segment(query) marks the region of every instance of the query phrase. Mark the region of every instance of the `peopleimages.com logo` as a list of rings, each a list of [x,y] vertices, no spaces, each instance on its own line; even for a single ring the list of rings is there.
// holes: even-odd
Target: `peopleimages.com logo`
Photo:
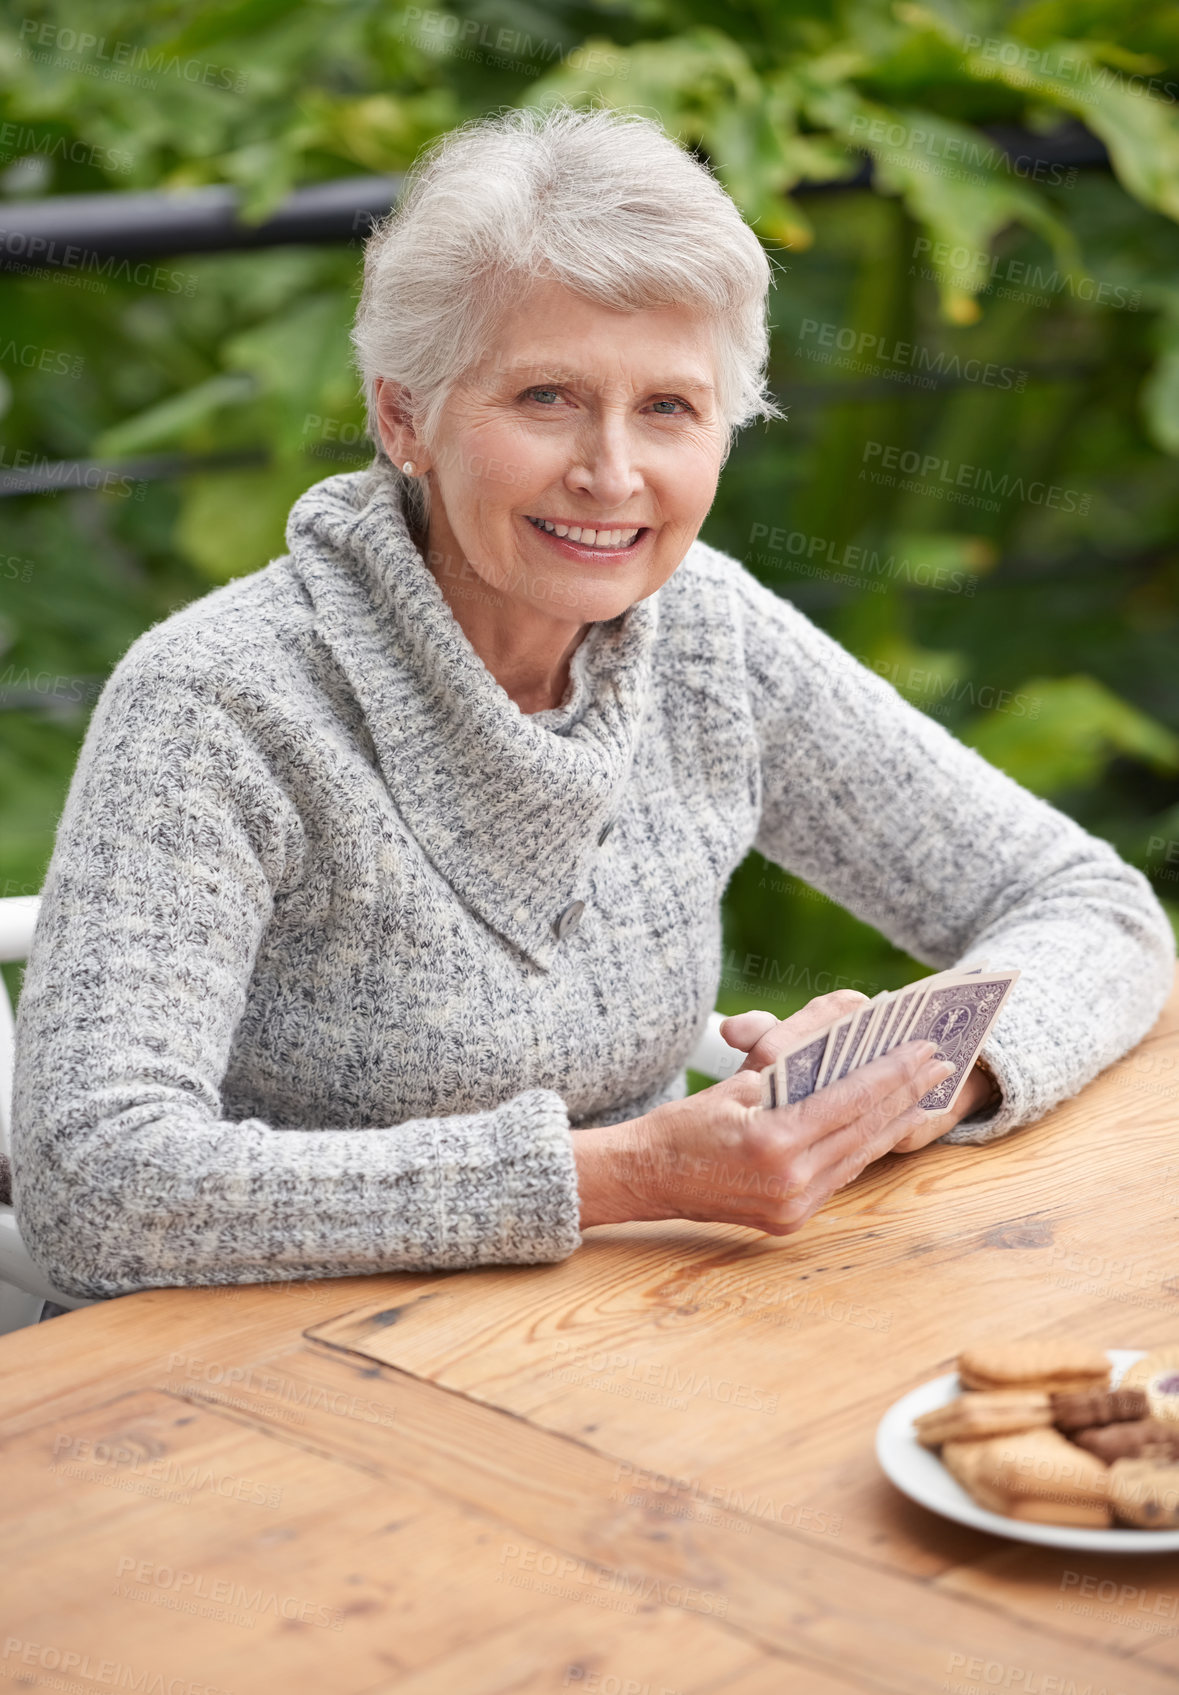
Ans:
[[[26,17],[20,25],[21,54],[37,62],[63,64],[71,59],[81,61],[87,73],[107,80],[131,82],[134,86],[150,86],[152,79],[169,74],[189,83],[240,93],[245,91],[249,78],[233,68],[193,58],[184,58],[162,46],[148,47]]]

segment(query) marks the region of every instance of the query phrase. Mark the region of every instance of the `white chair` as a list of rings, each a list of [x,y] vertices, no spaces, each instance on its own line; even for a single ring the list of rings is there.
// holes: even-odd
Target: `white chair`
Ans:
[[[21,1238],[12,1205],[0,1204],[0,1335],[39,1321],[47,1300],[72,1309],[94,1303],[65,1293],[56,1288],[33,1261]],[[39,896],[0,898],[0,962],[22,961],[28,957],[40,904]],[[11,1101],[14,1049],[14,1019],[6,988],[0,976],[0,1152],[11,1161]]]
[[[39,1321],[46,1300],[74,1309],[95,1303],[57,1290],[35,1264],[21,1239],[13,1207],[0,1203],[0,1335]],[[40,896],[0,898],[0,962],[27,960],[40,906]],[[11,1105],[14,1053],[14,1018],[4,982],[0,976],[0,1152],[11,1161]],[[720,1035],[721,1013],[712,1012],[705,1031],[687,1063],[690,1068],[718,1081],[733,1074],[745,1056],[728,1045]]]

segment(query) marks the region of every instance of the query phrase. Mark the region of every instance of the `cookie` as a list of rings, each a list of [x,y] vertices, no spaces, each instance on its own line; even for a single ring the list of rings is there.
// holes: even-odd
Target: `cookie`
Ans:
[[[959,1396],[945,1405],[919,1416],[914,1422],[915,1433],[923,1446],[933,1448],[951,1440],[976,1439],[1038,1427],[1047,1427],[1052,1421],[1047,1395],[1022,1391],[990,1393],[970,1393]]]
[[[1154,1351],[1128,1368],[1121,1381],[1121,1388],[1141,1388],[1147,1394],[1151,1416],[1179,1424],[1179,1346],[1171,1345]]]
[[[1053,1393],[1050,1397],[1053,1424],[1057,1429],[1069,1433],[1125,1421],[1135,1421],[1147,1418],[1150,1412],[1149,1402],[1144,1389],[1121,1387],[1113,1390],[1101,1391]]]
[[[959,1378],[964,1388],[983,1391],[1020,1390],[1047,1393],[1094,1390],[1109,1387],[1109,1361],[1101,1349],[1070,1343],[1030,1341],[1026,1342],[1000,1342],[977,1346],[963,1351],[958,1358]]]
[[[1167,1529],[1179,1527],[1179,1465],[1147,1459],[1118,1459],[1109,1469],[1109,1491],[1112,1504],[1119,1518],[1136,1527],[1147,1529]]]
[[[1020,1520],[1092,1527],[1106,1526],[1112,1521],[1107,1494],[1108,1468],[1099,1460],[1068,1441],[1060,1432],[1045,1427],[981,1440],[948,1441],[942,1448],[942,1461],[977,1503],[992,1511]]]
[[[1179,1461],[1179,1425],[1149,1417],[1134,1421],[1114,1423],[1071,1432],[1072,1441],[1109,1464],[1121,1459],[1133,1458],[1166,1461]]]
[[[1113,1515],[1108,1502],[1059,1501],[1028,1499],[1012,1501],[1007,1510],[1007,1516],[1025,1521],[1074,1526],[1081,1528],[1110,1528],[1113,1522]]]
[[[991,1439],[980,1473],[983,1478],[1015,1497],[1081,1501],[1087,1503],[1107,1501],[1107,1465],[1096,1457],[1079,1448],[1054,1429],[1035,1429]]]
[[[981,1480],[982,1461],[984,1442],[968,1439],[947,1440],[942,1447],[940,1457],[943,1464],[955,1479],[973,1496]]]
[[[956,1479],[979,1506],[1003,1516],[1029,1521],[1059,1523],[1099,1528],[1111,1524],[1111,1513],[1107,1503],[1099,1501],[1064,1501],[1015,1496],[984,1474],[988,1469],[983,1452],[983,1443],[967,1441],[945,1444],[941,1458]]]
[[[1084,1344],[1046,1341],[1000,1341],[965,1349],[958,1357],[958,1375],[963,1388],[988,1391],[1022,1389],[1049,1393],[1103,1389],[1109,1386],[1110,1365],[1104,1350]]]

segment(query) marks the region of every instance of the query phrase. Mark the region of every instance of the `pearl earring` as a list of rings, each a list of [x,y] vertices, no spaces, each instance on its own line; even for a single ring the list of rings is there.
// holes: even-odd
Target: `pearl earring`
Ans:
[[[411,460],[406,460],[402,465],[402,471],[409,476],[414,476],[416,472],[414,464]]]

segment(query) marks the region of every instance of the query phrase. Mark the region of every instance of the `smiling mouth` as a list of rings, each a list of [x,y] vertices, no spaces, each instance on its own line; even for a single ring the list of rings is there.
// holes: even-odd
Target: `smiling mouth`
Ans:
[[[546,519],[528,516],[527,521],[535,528],[583,547],[588,547],[603,551],[620,551],[630,548],[645,531],[645,526],[625,528],[592,528],[584,526],[566,524]]]

